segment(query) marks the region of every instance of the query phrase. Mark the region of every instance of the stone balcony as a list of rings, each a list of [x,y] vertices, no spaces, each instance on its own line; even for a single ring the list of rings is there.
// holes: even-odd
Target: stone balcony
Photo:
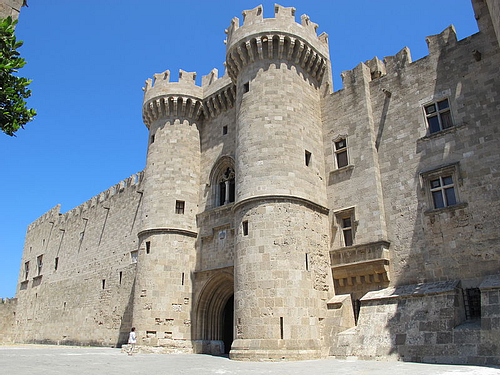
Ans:
[[[330,257],[334,282],[342,287],[355,285],[364,283],[365,284],[378,283],[390,280],[389,269],[389,249],[390,243],[386,241],[379,241],[369,243],[361,244],[337,249],[330,251]]]

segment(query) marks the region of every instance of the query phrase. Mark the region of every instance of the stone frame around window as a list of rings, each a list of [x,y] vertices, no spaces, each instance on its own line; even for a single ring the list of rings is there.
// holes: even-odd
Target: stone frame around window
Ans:
[[[332,140],[332,145],[334,162],[334,166],[335,170],[339,170],[346,169],[353,166],[350,163],[350,157],[348,147],[348,135],[339,135]]]
[[[434,93],[434,94],[421,99],[418,103],[421,108],[423,124],[425,128],[425,135],[423,138],[431,137],[437,135],[448,133],[451,130],[461,125],[455,119],[453,98],[451,89],[447,89],[442,91]],[[436,118],[437,122],[434,129],[428,118]],[[439,107],[438,103],[444,103],[445,101],[447,105]],[[443,121],[448,121],[447,125],[443,126]],[[431,110],[431,106],[435,106],[433,111]],[[442,117],[446,116],[445,119]]]
[[[461,202],[459,188],[462,184],[462,180],[459,166],[459,162],[455,162],[424,171],[420,172],[421,186],[425,193],[427,210],[424,210],[426,214],[456,209],[465,207],[468,204]]]
[[[207,185],[212,191],[210,202],[207,202],[209,208],[215,208],[227,206],[235,201],[236,185],[236,180],[234,163],[234,159],[227,155],[226,155],[219,158],[212,168]]]
[[[340,234],[339,243],[341,247],[348,247],[356,245],[356,231],[358,223],[355,216],[355,207],[353,206],[338,210],[334,211],[334,213],[337,230]]]

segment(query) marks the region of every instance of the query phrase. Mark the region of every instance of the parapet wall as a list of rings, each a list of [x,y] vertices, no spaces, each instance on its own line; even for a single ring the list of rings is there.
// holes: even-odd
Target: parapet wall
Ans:
[[[106,190],[95,196],[64,214],[60,213],[61,204],[59,204],[52,208],[33,222],[28,225],[28,232],[45,222],[55,222],[55,220],[64,221],[72,217],[82,215],[84,212],[100,203],[103,204],[112,197],[128,188],[137,189],[143,180],[144,171],[141,171],[123,180]]]
[[[17,19],[19,16],[20,10],[23,5],[23,0],[1,0],[0,3],[0,18],[5,18],[9,16],[11,16],[13,19]]]
[[[23,343],[41,343],[113,346],[123,343],[130,328],[136,269],[135,259],[139,246],[137,234],[141,216],[142,194],[141,185],[144,172],[139,172],[64,214],[59,213],[60,207],[56,206],[28,227],[16,296],[18,300],[15,319],[16,333],[15,341]]]
[[[0,343],[10,343],[14,342],[15,332],[15,319],[17,303],[17,298],[10,299],[6,298],[0,298]]]

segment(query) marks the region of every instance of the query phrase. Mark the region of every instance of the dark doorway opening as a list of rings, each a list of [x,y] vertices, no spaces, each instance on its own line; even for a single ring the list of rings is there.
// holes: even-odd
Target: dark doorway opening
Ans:
[[[222,315],[222,339],[224,343],[225,354],[229,354],[233,340],[233,334],[234,326],[233,322],[234,312],[234,295],[230,297],[225,306]]]

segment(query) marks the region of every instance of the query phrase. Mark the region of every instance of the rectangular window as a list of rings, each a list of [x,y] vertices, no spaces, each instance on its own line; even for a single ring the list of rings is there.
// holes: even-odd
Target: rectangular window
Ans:
[[[335,156],[337,168],[342,168],[348,165],[347,143],[346,138],[342,138],[334,142],[335,154]]]
[[[459,200],[459,193],[457,187],[457,183],[459,175],[459,163],[453,163],[431,171],[421,172],[422,184],[428,199],[428,207],[434,210],[450,207],[461,204]]]
[[[185,202],[183,201],[178,201],[178,200],[176,201],[175,212],[177,214],[184,214],[185,204]]]
[[[452,127],[453,125],[449,103],[448,99],[444,99],[424,106],[425,115],[429,129],[429,133],[432,134]]]
[[[337,243],[340,246],[353,246],[355,241],[355,234],[357,223],[355,219],[355,207],[348,207],[334,212],[335,218],[338,230],[339,236]]]
[[[106,280],[104,279],[102,279],[102,289],[105,289]]]
[[[42,272],[43,262],[43,255],[41,255],[37,257],[37,275],[40,276]]]
[[[25,261],[24,268],[24,279],[27,280],[28,280],[29,274],[29,261],[27,261],[26,263]]]
[[[463,290],[464,296],[464,303],[466,316],[466,320],[470,320],[479,319],[481,316],[481,293],[479,288],[471,288]]]
[[[155,134],[153,134],[152,136],[151,134],[150,140],[150,144],[154,143],[155,139]]]
[[[227,126],[223,126],[222,130],[222,134],[225,135],[228,133],[228,128]]]
[[[151,246],[150,241],[146,241],[145,246],[146,244],[146,253],[149,254],[150,254]]]
[[[137,263],[138,259],[138,252],[136,249],[135,251],[131,251],[131,263]]]
[[[437,209],[450,206],[457,204],[453,179],[451,175],[441,176],[430,180],[430,189],[432,197],[434,208]]]
[[[244,83],[243,88],[243,93],[247,93],[249,90],[249,82],[245,82],[247,83]]]
[[[312,154],[309,151],[305,150],[305,165],[308,166],[310,165],[311,161]]]
[[[246,236],[248,235],[249,231],[248,221],[243,221],[242,224],[243,235]]]
[[[353,237],[352,222],[352,218],[350,217],[345,217],[343,218],[342,219],[342,228],[344,244],[346,246],[352,246],[353,244]]]
[[[54,270],[57,270],[58,269],[59,257],[56,257],[54,261]]]

